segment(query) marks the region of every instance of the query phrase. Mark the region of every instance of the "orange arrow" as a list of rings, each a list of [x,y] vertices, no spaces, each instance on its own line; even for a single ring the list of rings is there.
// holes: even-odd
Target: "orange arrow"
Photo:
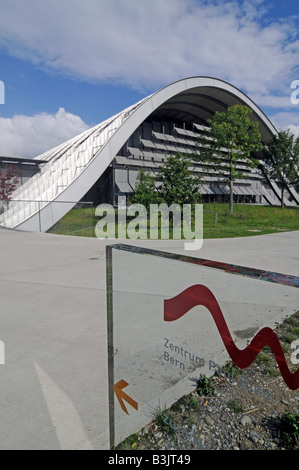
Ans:
[[[113,387],[114,390],[119,402],[122,409],[125,413],[129,414],[125,406],[124,401],[125,400],[134,408],[138,411],[138,403],[135,401],[123,391],[123,388],[127,387],[129,385],[126,381],[122,380],[118,381]]]

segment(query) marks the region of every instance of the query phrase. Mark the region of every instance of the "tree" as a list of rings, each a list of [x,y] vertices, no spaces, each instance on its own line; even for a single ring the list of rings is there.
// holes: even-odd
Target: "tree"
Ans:
[[[16,188],[20,181],[21,173],[19,169],[15,166],[10,165],[6,168],[0,168],[0,201],[4,201],[7,206],[10,199],[11,199],[11,195]]]
[[[253,112],[247,106],[239,105],[235,105],[228,108],[226,112],[216,112],[213,118],[207,121],[210,126],[210,132],[198,140],[201,145],[200,151],[200,155],[193,158],[198,161],[205,161],[211,163],[223,182],[228,182],[230,187],[230,211],[233,212],[233,188],[235,179],[245,177],[244,172],[238,168],[238,164],[245,163],[251,166],[257,166],[257,160],[251,157],[252,152],[260,150],[262,147],[261,137],[258,126],[258,123],[253,121],[249,115]]]
[[[181,232],[181,206],[185,204],[188,206],[183,208],[184,213],[184,217],[189,218],[195,217],[196,213],[195,204],[199,202],[201,197],[199,190],[199,177],[193,176],[189,168],[192,162],[189,158],[178,153],[176,156],[169,156],[164,164],[160,166],[160,170],[156,177],[140,170],[134,195],[130,199],[130,203],[141,204],[146,207],[148,213],[157,224],[156,229],[160,225],[162,230],[167,230],[171,227],[175,233]],[[160,215],[160,220],[158,223],[159,213]]]
[[[156,189],[155,180],[154,176],[150,176],[150,172],[146,172],[145,170],[140,170],[138,174],[134,193],[129,199],[130,204],[140,204],[144,205],[148,212],[151,204],[159,203],[159,196]]]
[[[279,131],[277,135],[274,135],[272,139],[263,150],[264,162],[264,168],[270,177],[278,181],[281,185],[281,207],[284,208],[284,196],[285,190],[288,186],[292,186],[299,183],[299,137],[295,138],[295,136],[289,131]]]
[[[199,185],[200,181],[198,177],[193,176],[189,168],[192,162],[189,158],[178,153],[176,156],[169,156],[165,164],[161,166],[159,174],[155,177],[151,175],[143,170],[139,171],[137,182],[134,194],[130,199],[130,203],[134,203],[143,204],[148,210],[151,203],[154,204],[164,203],[170,205],[174,203],[179,205],[186,204],[196,204],[200,199]]]
[[[179,153],[175,156],[169,156],[165,164],[160,168],[160,172],[158,178],[161,184],[158,188],[158,193],[162,201],[170,206],[173,202],[180,205],[187,204],[197,204],[200,200],[200,194],[199,189],[200,181],[199,176],[193,176],[190,170],[191,161],[189,157],[183,155]]]

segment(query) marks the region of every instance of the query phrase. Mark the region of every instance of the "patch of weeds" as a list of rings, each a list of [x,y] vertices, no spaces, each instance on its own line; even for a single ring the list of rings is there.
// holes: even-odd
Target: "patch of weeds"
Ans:
[[[289,317],[288,317],[284,320],[284,324],[287,324],[293,326],[298,326],[299,324],[299,312],[296,312],[295,314]]]
[[[286,412],[282,417],[280,423],[280,427],[281,433],[285,446],[291,449],[299,450],[299,415],[290,412]]]
[[[118,449],[123,450],[137,450],[138,448],[138,435],[136,434],[129,436],[126,440],[119,444]]]
[[[171,407],[171,411],[172,411],[176,413],[181,411],[181,408],[180,407],[179,402],[174,403]]]
[[[255,362],[260,365],[267,364],[271,361],[271,357],[268,354],[268,352],[264,352],[264,350],[262,351],[260,351],[258,355],[256,357],[254,361]]]
[[[242,405],[233,400],[233,401],[228,402],[228,406],[231,410],[232,411],[237,413],[241,413],[243,410],[243,409]]]
[[[171,414],[169,410],[163,410],[159,409],[156,414],[155,418],[155,422],[157,426],[162,433],[169,434],[169,435],[174,434],[174,430],[171,426],[170,423],[172,419]]]
[[[289,351],[289,344],[283,343],[282,341],[281,345],[282,349],[285,354]]]
[[[288,324],[293,325],[297,323],[296,318],[295,318],[291,316],[291,317],[286,318],[284,321],[284,323]]]
[[[275,368],[268,367],[267,369],[266,367],[265,373],[271,376],[276,377],[280,376],[281,374],[279,369]]]
[[[199,404],[195,396],[191,395],[187,395],[181,398],[180,402],[184,407],[186,411],[194,410],[195,411],[199,410]]]
[[[298,336],[294,334],[290,333],[286,333],[288,334],[284,335],[283,339],[286,343],[290,344],[291,343],[298,338]]]
[[[189,427],[196,423],[196,420],[194,416],[190,415],[185,415],[183,419],[185,425],[187,425]]]
[[[298,338],[299,334],[299,326],[292,326],[290,329],[290,333],[296,335],[296,338]]]
[[[227,361],[225,365],[222,367],[222,371],[224,372],[226,376],[230,375],[232,378],[235,377],[236,377],[242,373],[242,370],[235,365],[232,361]]]
[[[203,374],[201,374],[197,382],[197,386],[196,391],[200,396],[210,396],[214,394],[215,390],[212,377],[208,378]]]

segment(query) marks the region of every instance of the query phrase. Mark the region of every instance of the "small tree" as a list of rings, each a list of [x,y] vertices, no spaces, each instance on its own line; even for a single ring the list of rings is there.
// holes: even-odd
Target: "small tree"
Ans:
[[[141,170],[139,173],[135,192],[130,199],[130,203],[135,203],[144,205],[147,209],[148,213],[159,209],[162,205],[173,206],[169,216],[169,223],[174,228],[175,221],[177,221],[178,209],[184,204],[190,204],[190,218],[194,209],[194,205],[200,201],[201,196],[199,190],[199,177],[193,176],[189,168],[192,162],[188,157],[178,154],[175,156],[169,156],[165,164],[161,165],[159,174],[155,177]],[[151,203],[160,206],[158,207],[150,208]]]
[[[285,189],[289,186],[293,186],[299,182],[299,137],[295,138],[295,136],[289,131],[281,131],[276,135],[274,135],[272,139],[263,150],[264,162],[264,167],[269,176],[279,182],[281,186],[281,207],[284,208],[284,199]]]
[[[146,172],[145,170],[140,170],[138,174],[134,193],[129,199],[130,204],[141,204],[149,211],[151,204],[159,203],[159,196],[156,189],[155,180],[154,176],[151,176],[150,172]]]
[[[15,166],[10,165],[6,168],[0,168],[0,201],[4,202],[7,207],[8,203],[11,198],[11,195],[16,188],[20,181],[21,173],[19,169]]]
[[[235,105],[228,108],[226,112],[216,112],[213,119],[207,121],[210,126],[210,132],[204,137],[200,138],[199,143],[202,145],[200,149],[200,155],[193,158],[198,161],[205,161],[213,164],[213,168],[220,176],[220,180],[228,182],[230,187],[230,211],[233,212],[233,186],[236,178],[243,178],[245,175],[241,169],[238,169],[238,164],[242,162],[254,167],[259,163],[251,157],[252,152],[260,150],[262,147],[261,137],[257,123],[250,118],[251,111],[248,107],[241,105]]]
[[[158,187],[158,192],[162,201],[169,205],[175,203],[180,205],[185,204],[194,204],[199,202],[201,197],[199,189],[200,181],[199,176],[192,175],[190,168],[191,162],[190,158],[179,153],[175,156],[169,156],[165,164],[161,167],[158,179],[162,184]]]
[[[165,164],[161,166],[159,174],[155,177],[150,175],[150,173],[140,169],[134,194],[130,198],[130,203],[134,203],[143,204],[148,210],[151,203],[154,204],[164,203],[170,205],[174,203],[181,205],[184,204],[194,204],[199,202],[201,196],[199,190],[200,178],[192,175],[189,167],[192,163],[189,158],[178,153],[176,156],[169,156]]]

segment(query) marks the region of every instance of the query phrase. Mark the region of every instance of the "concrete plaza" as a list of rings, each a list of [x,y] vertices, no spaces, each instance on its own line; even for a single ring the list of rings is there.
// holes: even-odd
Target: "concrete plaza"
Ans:
[[[108,422],[108,395],[107,374],[105,246],[114,242],[89,238],[24,232],[0,229],[0,339],[5,344],[5,365],[0,365],[1,388],[0,401],[0,418],[2,424],[0,434],[0,449],[107,449],[109,445]],[[124,241],[128,244],[146,247],[291,275],[299,276],[299,231],[236,239],[206,240],[199,251],[184,251],[184,241]]]

